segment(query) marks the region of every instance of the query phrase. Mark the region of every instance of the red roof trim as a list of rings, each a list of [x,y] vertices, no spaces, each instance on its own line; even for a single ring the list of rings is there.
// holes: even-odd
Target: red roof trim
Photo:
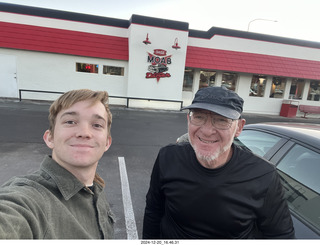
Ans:
[[[18,24],[4,22],[0,22],[0,27],[2,35],[0,35],[0,47],[47,52],[84,56],[122,60],[128,60],[128,38],[119,37],[97,34],[66,30]]]
[[[320,80],[320,62],[318,61],[306,60],[259,54],[241,52],[222,50],[187,46],[186,67],[226,71],[250,73],[276,76],[291,77],[299,78]]]

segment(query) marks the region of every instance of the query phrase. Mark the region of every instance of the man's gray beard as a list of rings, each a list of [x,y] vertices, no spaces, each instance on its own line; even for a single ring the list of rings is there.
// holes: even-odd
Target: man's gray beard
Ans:
[[[217,157],[216,155],[218,154],[213,155],[209,155],[209,156],[197,154],[197,153],[196,151],[196,155],[199,162],[204,162],[207,164],[205,165],[210,165],[210,163],[214,162],[214,161]]]
[[[197,147],[194,147],[189,138],[189,141],[195,152],[197,158],[199,162],[204,162],[208,166],[212,165],[217,158],[225,152],[232,146],[230,145],[226,145],[222,150],[222,151],[217,152],[213,154],[209,154],[211,153],[205,155],[198,152],[196,148]]]

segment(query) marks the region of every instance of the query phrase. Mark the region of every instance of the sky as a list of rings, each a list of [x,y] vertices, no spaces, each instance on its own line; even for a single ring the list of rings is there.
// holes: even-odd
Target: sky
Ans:
[[[320,0],[13,0],[1,1],[4,2],[46,8],[115,18],[120,19],[129,20],[133,14],[185,22],[189,23],[189,29],[206,31],[213,27],[219,27],[237,30],[253,32],[285,37],[320,42]]]

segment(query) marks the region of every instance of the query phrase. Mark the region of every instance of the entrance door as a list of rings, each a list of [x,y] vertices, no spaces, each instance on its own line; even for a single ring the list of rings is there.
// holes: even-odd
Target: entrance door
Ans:
[[[18,96],[18,91],[16,73],[16,57],[11,55],[6,55],[0,54],[0,97],[12,97],[17,98]]]

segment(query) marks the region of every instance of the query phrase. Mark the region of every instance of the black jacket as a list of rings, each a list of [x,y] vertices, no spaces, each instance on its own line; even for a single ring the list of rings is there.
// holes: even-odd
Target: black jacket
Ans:
[[[199,164],[190,143],[178,145],[170,145],[161,149],[155,163],[151,178],[150,186],[147,196],[143,230],[143,239],[220,239],[225,238],[229,239],[244,238],[294,238],[294,230],[290,214],[283,192],[279,177],[274,166],[263,159],[233,144],[234,150],[231,160],[222,167],[217,169],[207,169]]]

